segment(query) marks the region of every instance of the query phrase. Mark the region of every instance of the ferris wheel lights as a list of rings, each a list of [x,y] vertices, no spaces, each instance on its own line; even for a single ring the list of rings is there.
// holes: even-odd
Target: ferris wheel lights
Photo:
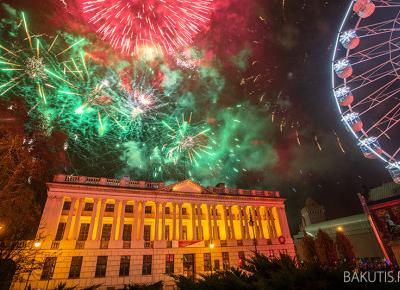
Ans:
[[[387,168],[392,178],[395,183],[400,184],[400,162],[392,162],[385,168]]]
[[[349,87],[345,86],[341,87],[340,87],[334,90],[334,94],[336,98],[341,106],[348,106],[354,101],[354,97]]]
[[[375,153],[376,154],[381,155],[383,151],[376,137],[369,137],[362,139],[358,144],[364,156],[369,159],[375,159],[376,157]]]
[[[353,11],[358,14],[359,17],[362,18],[366,18],[370,16],[374,13],[375,9],[375,5],[370,1],[372,0],[356,0],[354,5],[353,7]]]
[[[343,116],[343,121],[347,123],[353,130],[353,131],[358,132],[362,130],[363,126],[363,124],[360,118],[358,113],[354,112],[350,113],[349,113]]]
[[[345,31],[340,34],[339,40],[343,47],[347,49],[352,49],[356,48],[359,44],[360,43],[360,39],[356,33],[356,31],[354,30],[347,30],[349,31]]]
[[[344,58],[342,58],[335,62],[333,67],[338,77],[343,79],[347,78],[351,76],[353,72],[353,70],[348,60]]]
[[[400,185],[400,168],[398,135],[400,124],[398,95],[400,83],[397,67],[400,51],[397,46],[400,28],[400,11],[399,0],[394,1],[362,0],[348,0],[348,7],[339,28],[339,32],[336,36],[335,46],[331,64],[331,81],[336,104],[344,126],[357,141],[358,146],[365,157],[371,159],[375,158],[384,162],[387,169],[394,181]]]

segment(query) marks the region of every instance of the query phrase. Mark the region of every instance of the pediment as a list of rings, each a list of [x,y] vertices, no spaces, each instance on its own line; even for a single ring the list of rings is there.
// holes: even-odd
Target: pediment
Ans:
[[[176,192],[199,193],[201,193],[207,190],[200,185],[189,179],[186,180],[167,186],[164,190],[166,190]]]

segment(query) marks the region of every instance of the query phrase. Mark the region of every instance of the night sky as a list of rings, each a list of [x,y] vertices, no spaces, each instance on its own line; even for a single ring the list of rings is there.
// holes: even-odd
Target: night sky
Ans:
[[[215,111],[220,113],[227,108],[246,101],[254,108],[263,108],[251,117],[252,111],[241,115],[245,120],[265,122],[265,130],[258,134],[257,138],[251,138],[251,144],[261,144],[265,153],[266,143],[269,147],[267,160],[262,167],[250,166],[249,170],[236,176],[231,183],[241,188],[259,188],[279,190],[287,200],[288,216],[292,232],[296,232],[300,221],[299,211],[307,197],[311,197],[326,206],[328,218],[334,218],[362,211],[356,193],[366,187],[371,187],[391,179],[381,162],[364,158],[350,135],[341,124],[330,86],[330,61],[333,51],[333,45],[339,25],[349,1],[293,0],[272,0],[256,1],[216,0],[216,9],[209,26],[195,38],[194,44],[205,49],[218,60],[218,67],[225,80],[225,85],[218,98]],[[29,13],[31,29],[51,33],[60,30],[66,30],[70,33],[86,33],[71,11],[65,13],[62,1],[37,1],[33,6],[30,1],[4,1]],[[121,168],[103,166],[102,170],[83,168],[84,160],[73,161],[73,173],[95,176],[100,176]],[[247,65],[241,69],[232,65],[232,56],[251,51],[245,58]],[[206,106],[199,101],[196,110],[210,119]],[[300,146],[296,138],[296,130],[299,134]],[[339,148],[338,137],[345,152]],[[257,150],[257,145],[248,150]],[[134,179],[134,171],[130,173]],[[202,182],[208,183],[203,177]]]

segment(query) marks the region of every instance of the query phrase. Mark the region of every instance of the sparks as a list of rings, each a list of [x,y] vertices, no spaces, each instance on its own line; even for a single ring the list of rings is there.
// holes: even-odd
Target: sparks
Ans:
[[[123,0],[78,0],[80,8],[87,22],[106,40],[115,48],[120,50],[124,53],[136,52],[141,47],[151,46],[164,49],[167,51],[188,45],[205,24],[209,22],[212,9],[213,0],[195,0],[181,1],[177,0],[169,1],[149,1],[141,0],[137,1]]]

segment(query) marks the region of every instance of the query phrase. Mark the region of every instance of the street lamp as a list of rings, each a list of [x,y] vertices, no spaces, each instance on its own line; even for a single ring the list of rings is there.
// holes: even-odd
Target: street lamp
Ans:
[[[210,252],[210,262],[211,270],[211,274],[213,274],[213,268],[212,253],[212,249],[214,249],[215,245],[213,242],[213,239],[211,239],[209,244]]]
[[[35,241],[33,245],[34,245],[35,250],[32,262],[30,269],[25,286],[24,290],[25,289],[26,290],[29,282],[30,277],[33,271],[34,263],[35,265],[35,260],[37,252],[39,249],[41,245],[41,242],[39,241]]]
[[[255,224],[253,220],[252,214],[253,213],[249,212],[249,225],[252,227],[253,231],[253,241],[255,249],[255,253],[257,253],[257,243],[255,235]]]

